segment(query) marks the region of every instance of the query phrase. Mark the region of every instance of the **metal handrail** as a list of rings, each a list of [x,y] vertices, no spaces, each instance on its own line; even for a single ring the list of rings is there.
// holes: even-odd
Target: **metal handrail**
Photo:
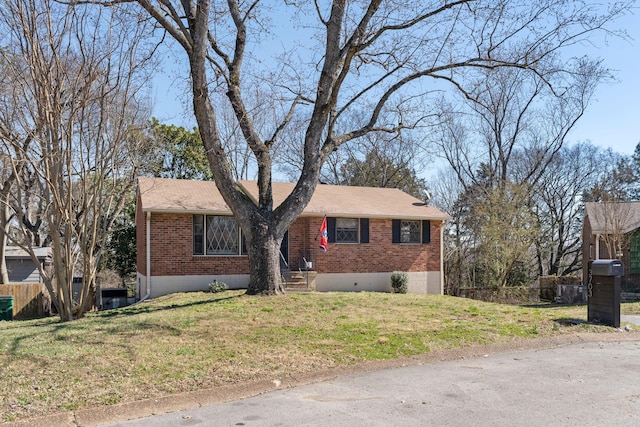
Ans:
[[[279,252],[280,256],[280,257],[282,261],[286,267],[288,269],[289,269],[289,265],[284,256],[282,252]]]

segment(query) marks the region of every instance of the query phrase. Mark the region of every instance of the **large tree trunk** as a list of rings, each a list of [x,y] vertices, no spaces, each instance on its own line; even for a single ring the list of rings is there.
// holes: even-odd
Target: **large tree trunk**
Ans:
[[[285,293],[280,268],[280,246],[282,238],[278,239],[271,231],[267,225],[255,225],[251,227],[251,235],[247,238],[250,279],[246,294],[255,295],[276,295]]]
[[[69,251],[61,241],[61,237],[54,234],[52,236],[52,258],[55,275],[51,284],[52,289],[49,289],[52,301],[58,311],[61,321],[69,321],[74,319],[73,310],[73,297],[72,293],[73,279],[73,265],[74,263]]]

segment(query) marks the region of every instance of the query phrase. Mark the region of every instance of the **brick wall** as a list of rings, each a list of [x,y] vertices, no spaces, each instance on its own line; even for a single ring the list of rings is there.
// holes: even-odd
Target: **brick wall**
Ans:
[[[330,243],[328,252],[323,252],[319,247],[319,240],[315,239],[321,224],[322,218],[303,217],[298,219],[292,226],[289,233],[289,257],[292,268],[299,264],[299,251],[311,252],[314,263],[314,269],[320,273],[349,273],[390,272],[396,270],[411,272],[418,271],[440,271],[440,231],[441,223],[437,221],[431,221],[431,242],[427,244],[392,244],[392,219],[369,219],[369,243],[363,244],[348,244]]]
[[[322,219],[318,217],[302,217],[295,221],[289,229],[289,263],[292,269],[298,268],[301,253],[311,252],[314,264],[313,269],[320,273],[349,273],[390,272],[396,270],[411,272],[440,270],[440,221],[431,221],[431,242],[427,244],[391,244],[392,220],[370,219],[369,224],[370,243],[364,244],[343,244],[331,243],[328,252],[320,251],[316,238]],[[192,214],[152,213],[151,218],[151,276],[230,274],[248,274],[248,261],[246,256],[194,256],[192,252]],[[137,228],[138,250],[137,256],[138,270],[142,275],[146,274],[145,219],[142,212],[138,212],[136,224]]]
[[[310,235],[309,224],[309,218],[302,217],[297,219],[289,228],[289,264],[291,269],[296,269],[303,265],[301,258],[301,252],[306,255],[310,248],[310,240],[313,241],[315,235]],[[313,254],[310,259],[306,261],[313,261]]]
[[[248,274],[248,260],[246,256],[209,256],[193,255],[192,214],[175,214],[153,213],[151,217],[151,276],[158,276],[227,274]]]

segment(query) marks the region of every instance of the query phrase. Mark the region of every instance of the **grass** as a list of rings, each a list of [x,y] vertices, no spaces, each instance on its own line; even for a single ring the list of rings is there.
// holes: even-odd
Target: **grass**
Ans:
[[[1,421],[11,421],[28,417],[98,405],[107,405],[242,382],[286,377],[371,360],[380,360],[468,346],[571,333],[609,331],[607,327],[561,321],[565,319],[587,320],[586,306],[510,306],[444,296],[424,296],[376,293],[323,293],[295,294],[277,297],[250,297],[237,290],[218,293],[189,293],[166,296],[132,307],[90,314],[79,321],[60,323],[54,318],[25,321],[0,322]],[[624,314],[640,314],[640,303],[623,304]]]

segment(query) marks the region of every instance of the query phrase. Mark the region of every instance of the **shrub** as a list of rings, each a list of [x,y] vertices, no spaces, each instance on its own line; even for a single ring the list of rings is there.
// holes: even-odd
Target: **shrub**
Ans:
[[[217,293],[222,292],[228,289],[228,287],[226,283],[215,280],[213,282],[209,284],[209,291],[213,293]]]
[[[391,283],[394,293],[400,293],[405,294],[408,290],[408,275],[406,272],[398,271],[394,271],[391,276]]]

